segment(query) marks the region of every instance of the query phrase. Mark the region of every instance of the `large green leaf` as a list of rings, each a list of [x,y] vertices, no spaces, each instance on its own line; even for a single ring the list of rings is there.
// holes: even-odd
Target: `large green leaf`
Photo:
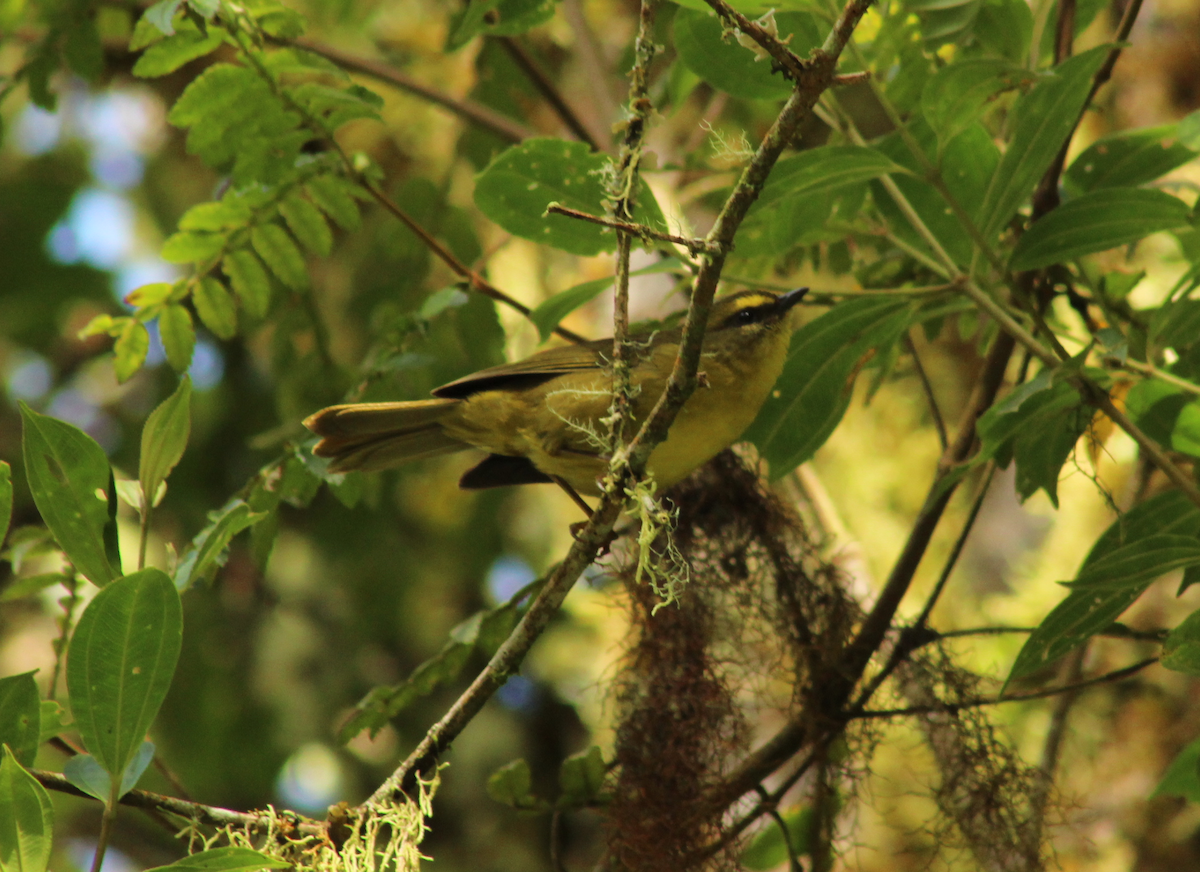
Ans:
[[[903,298],[881,296],[856,299],[839,305],[803,327],[793,336],[787,361],[777,387],[743,437],[753,441],[770,465],[771,478],[778,478],[809,458],[833,431],[849,403],[853,373],[868,350],[895,338],[909,325],[914,311],[912,304]]]
[[[39,696],[33,671],[0,679],[0,744],[7,744],[22,766],[32,766],[40,740],[41,717]]]
[[[1007,680],[1011,682],[1042,669],[1107,627],[1136,600],[1151,582],[1151,578],[1131,584],[1073,590],[1047,616],[1026,641],[1015,661]],[[1079,575],[1085,575],[1090,568],[1105,561],[1144,540],[1161,535],[1195,538],[1200,530],[1200,510],[1178,491],[1169,491],[1139,505],[1114,522],[1097,540],[1081,567]]]
[[[8,872],[42,872],[47,868],[51,854],[53,830],[53,807],[47,791],[32,775],[23,768],[7,748],[0,748],[0,856],[0,868]]]
[[[1018,101],[1013,111],[1013,134],[977,211],[977,221],[986,239],[995,237],[1034,190],[1040,179],[1074,129],[1090,90],[1092,77],[1104,61],[1109,49],[1101,46],[1082,53],[1064,62]]]
[[[704,11],[683,9],[676,13],[673,24],[675,46],[684,65],[702,79],[717,89],[741,98],[785,99],[795,86],[780,73],[772,71],[772,58],[763,56],[755,43],[750,49],[727,35],[723,24],[710,8]],[[779,13],[774,17],[780,38],[792,37],[787,47],[800,57],[806,56],[812,48],[820,45],[822,36],[815,19],[806,13]]]
[[[1151,233],[1173,229],[1187,225],[1190,209],[1183,201],[1162,191],[1123,187],[1110,187],[1089,192],[1060,206],[1033,224],[1017,242],[1009,266],[1016,271],[1034,269],[1134,242]]]
[[[612,230],[586,221],[545,213],[550,204],[554,203],[593,215],[604,216],[607,193],[605,181],[614,170],[607,156],[594,153],[584,143],[542,138],[529,140],[502,152],[476,177],[475,202],[489,218],[513,234],[576,254],[590,256],[615,249],[616,237]],[[634,219],[655,229],[665,229],[665,220],[649,188],[643,183],[639,186]]]
[[[1178,126],[1173,124],[1118,133],[1100,138],[1081,153],[1071,164],[1064,175],[1064,184],[1070,191],[1085,192],[1107,187],[1136,186],[1156,179],[1196,157],[1196,151],[1184,144],[1173,139]]]
[[[109,775],[120,779],[136,756],[170,686],[182,641],[182,609],[179,596],[169,577],[160,570],[151,568],[126,576],[105,587],[86,608],[73,635],[68,652],[67,681],[72,714],[85,746]]]
[[[190,413],[191,385],[190,378],[184,375],[175,391],[151,413],[143,429],[139,465],[139,480],[146,505],[143,509],[154,504],[159,488],[182,457],[190,431]]]
[[[109,543],[113,535],[107,531],[108,525],[116,526],[109,510],[115,511],[115,496],[110,493],[111,471],[103,450],[92,438],[71,424],[34,412],[22,403],[24,462],[31,492],[40,513],[68,558],[83,575],[98,585],[104,585],[119,575],[119,562],[115,561]]]

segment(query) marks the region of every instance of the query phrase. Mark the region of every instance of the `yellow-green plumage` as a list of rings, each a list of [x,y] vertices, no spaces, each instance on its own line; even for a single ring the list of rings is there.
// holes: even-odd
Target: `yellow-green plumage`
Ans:
[[[548,349],[519,362],[483,370],[433,391],[437,399],[416,402],[353,404],[329,407],[306,420],[304,424],[322,437],[313,453],[331,459],[333,471],[380,469],[415,459],[475,447],[491,456],[462,479],[466,488],[562,479],[581,493],[598,494],[597,480],[607,472],[606,424],[601,420],[610,413],[612,374],[606,362],[613,346],[610,339],[585,344]],[[738,293],[717,302],[710,317],[700,365],[703,381],[678,414],[664,442],[652,452],[648,467],[660,487],[669,487],[738,439],[765,401],[783,367],[792,329],[790,311],[804,290],[782,296],[758,291]],[[679,329],[634,338],[631,376],[635,391],[634,416],[640,425],[661,395],[678,353]]]

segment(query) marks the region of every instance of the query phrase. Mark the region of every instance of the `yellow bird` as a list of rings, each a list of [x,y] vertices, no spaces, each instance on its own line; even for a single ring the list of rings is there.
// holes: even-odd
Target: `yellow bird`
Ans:
[[[487,457],[463,475],[459,486],[472,489],[560,480],[579,493],[596,495],[609,465],[608,424],[604,423],[612,402],[611,339],[543,350],[521,361],[485,369],[433,390],[433,400],[335,405],[308,417],[303,424],[322,438],[313,449],[315,455],[331,459],[330,471],[377,470],[417,459],[474,448],[489,452]],[[764,291],[745,291],[716,300],[709,319],[700,361],[701,383],[680,411],[666,438],[651,454],[647,467],[660,488],[670,487],[739,438],[757,414],[782,371],[794,325],[791,313],[808,288],[780,294]],[[681,327],[631,337],[631,374],[635,422],[643,422],[662,393],[677,356]]]

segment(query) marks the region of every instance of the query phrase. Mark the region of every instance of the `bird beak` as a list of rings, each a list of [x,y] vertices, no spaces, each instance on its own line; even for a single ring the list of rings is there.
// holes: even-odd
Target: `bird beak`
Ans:
[[[783,294],[778,297],[776,302],[777,310],[781,316],[786,313],[804,298],[810,288],[807,287],[801,287]]]

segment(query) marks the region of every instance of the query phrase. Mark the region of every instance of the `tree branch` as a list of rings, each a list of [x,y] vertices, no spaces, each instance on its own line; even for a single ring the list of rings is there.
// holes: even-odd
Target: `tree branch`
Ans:
[[[405,73],[384,62],[356,55],[308,38],[300,38],[289,43],[327,59],[343,69],[365,75],[427,100],[484,128],[509,142],[516,144],[538,135],[536,131],[482,104],[467,98],[456,98],[421,83]]]
[[[560,119],[576,138],[588,145],[593,151],[602,152],[606,151],[593,136],[581,119],[567,101],[554,82],[518,41],[515,37],[505,36],[498,38],[500,43],[538,91],[551,106]]]
[[[267,829],[270,815],[236,811],[180,799],[134,788],[119,799],[119,804],[131,807],[166,812],[193,821],[218,827],[231,826],[261,831]],[[93,796],[78,789],[61,774],[32,768],[29,772],[47,789],[82,798],[96,800]],[[326,832],[326,823],[306,819],[296,815],[297,826],[302,834],[321,835]]]

